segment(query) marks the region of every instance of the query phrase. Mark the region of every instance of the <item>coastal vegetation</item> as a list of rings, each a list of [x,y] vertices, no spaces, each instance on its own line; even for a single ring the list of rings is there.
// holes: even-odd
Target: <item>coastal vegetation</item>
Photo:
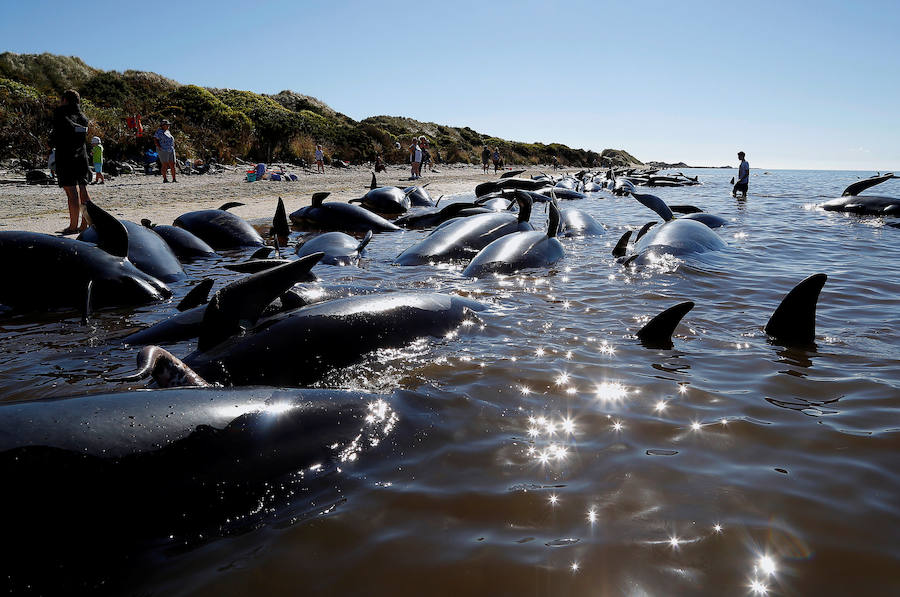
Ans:
[[[642,165],[639,160],[624,150],[606,149],[600,152],[573,148],[557,143],[529,143],[502,139],[464,127],[455,127],[394,116],[376,116],[357,121],[330,108],[318,99],[287,90],[270,96],[242,90],[206,88],[182,84],[155,73],[127,70],[123,72],[98,70],[84,63],[80,58],[40,54],[0,53],[0,159],[16,158],[41,164],[49,150],[51,113],[63,91],[70,88],[80,91],[84,110],[92,124],[88,135],[101,137],[108,159],[136,158],[153,145],[152,132],[163,117],[174,122],[180,156],[231,162],[238,158],[254,161],[312,162],[316,144],[324,146],[327,163],[338,160],[356,163],[371,161],[380,153],[388,163],[405,163],[412,136],[428,136],[435,161],[446,163],[480,163],[482,146],[498,147],[507,164],[534,165],[551,163],[555,156],[561,165],[581,167]],[[145,132],[139,136],[127,119],[140,115]]]

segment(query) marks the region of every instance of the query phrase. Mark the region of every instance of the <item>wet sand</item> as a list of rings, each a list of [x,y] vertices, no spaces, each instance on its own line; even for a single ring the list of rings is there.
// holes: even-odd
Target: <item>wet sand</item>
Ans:
[[[245,182],[245,168],[238,168],[218,174],[180,176],[177,183],[164,184],[159,175],[131,174],[111,178],[106,184],[88,186],[91,200],[118,217],[138,222],[145,217],[156,223],[171,224],[174,219],[188,211],[216,208],[227,202],[241,202],[245,204],[230,211],[251,221],[272,218],[278,197],[283,197],[288,213],[309,204],[314,192],[326,191],[332,194],[327,201],[345,201],[363,196],[370,186],[372,171],[363,167],[354,167],[343,169],[327,168],[325,174],[315,174],[312,170],[296,169],[291,171],[300,178],[296,182],[270,181]],[[62,230],[68,223],[66,200],[62,189],[54,185],[7,184],[0,187],[0,230],[25,230],[54,234]],[[390,166],[376,177],[378,184],[404,186],[429,183],[428,192],[434,198],[471,191],[478,183],[498,178],[499,174],[484,174],[480,165],[448,165],[428,173],[418,181],[408,181],[409,166]],[[527,174],[537,173],[539,168]]]

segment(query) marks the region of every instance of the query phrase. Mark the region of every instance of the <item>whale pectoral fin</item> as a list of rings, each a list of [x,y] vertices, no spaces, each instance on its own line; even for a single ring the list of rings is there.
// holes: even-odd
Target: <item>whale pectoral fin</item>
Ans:
[[[85,292],[85,301],[83,306],[82,319],[82,325],[86,325],[89,323],[89,319],[92,312],[92,302],[93,280],[89,280],[86,285]]]
[[[226,211],[232,208],[242,206],[246,204],[239,202],[229,202],[224,204],[218,208],[219,210]]]
[[[774,312],[765,327],[765,333],[782,343],[788,345],[813,344],[815,337],[815,318],[817,302],[821,291],[827,279],[827,274],[819,273],[808,277],[795,286],[784,298]]]
[[[128,258],[128,233],[123,223],[88,199],[83,206],[87,217],[97,234],[97,247],[112,255],[124,258]]]
[[[178,311],[182,312],[203,304],[208,302],[209,292],[214,284],[212,279],[207,278],[200,282],[190,290],[176,307]]]
[[[637,234],[635,238],[635,242],[639,241],[641,237],[645,235],[649,230],[653,226],[658,222],[652,221],[644,224]]]
[[[694,302],[686,301],[671,307],[658,314],[640,329],[636,334],[643,345],[652,348],[672,348],[672,334],[684,316],[694,307]]]
[[[108,381],[119,382],[129,382],[142,380],[152,376],[156,384],[161,388],[190,386],[201,387],[207,387],[211,385],[183,362],[166,350],[154,345],[149,345],[142,348],[137,357],[138,371],[132,375],[116,378],[107,378]]]
[[[358,245],[356,250],[357,254],[361,254],[362,252],[369,243],[373,237],[373,233],[372,230],[368,230],[362,241]]]
[[[622,235],[612,251],[612,255],[617,258],[622,257],[626,254],[627,250],[627,245],[629,241],[633,231],[628,230]]]

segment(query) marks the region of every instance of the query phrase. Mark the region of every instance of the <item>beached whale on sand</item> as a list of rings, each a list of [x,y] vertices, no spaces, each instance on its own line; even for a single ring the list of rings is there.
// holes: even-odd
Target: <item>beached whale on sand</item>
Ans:
[[[293,225],[303,230],[320,231],[340,231],[349,233],[364,234],[369,231],[378,232],[398,231],[399,227],[380,216],[368,210],[358,206],[340,202],[332,202],[324,203],[324,199],[331,194],[327,192],[317,192],[312,195],[311,205],[303,207],[290,214],[289,218]]]
[[[110,253],[125,257],[140,270],[164,282],[171,282],[185,277],[185,273],[178,258],[163,238],[151,229],[127,220],[118,220],[89,200],[85,205],[85,211],[92,225],[81,233],[76,239],[86,242],[93,243]],[[121,248],[124,243],[125,249]]]
[[[408,248],[395,259],[394,263],[401,266],[423,265],[439,262],[451,262],[459,260],[469,260],[479,251],[496,239],[514,232],[533,229],[529,221],[532,209],[532,201],[528,193],[515,193],[519,208],[518,214],[506,212],[479,214],[446,221],[420,242]]]
[[[163,282],[137,268],[123,256],[113,255],[92,244],[72,239],[25,231],[0,231],[0,304],[24,310],[52,307],[71,307],[90,312],[90,305],[105,307],[135,305],[164,300],[171,296],[171,291]],[[123,248],[127,254],[127,239]]]
[[[176,370],[188,369],[204,380],[231,385],[271,384],[281,386],[302,386],[315,382],[330,370],[357,362],[366,354],[378,349],[402,347],[422,336],[443,337],[485,307],[479,303],[459,296],[433,293],[392,292],[333,300],[286,312],[265,320],[242,335],[230,335],[222,332],[219,320],[236,321],[243,318],[236,310],[244,308],[237,300],[221,309],[219,319],[212,319],[208,308],[196,351],[186,357]],[[138,373],[125,379],[136,380],[152,375],[161,366],[156,361],[140,362]]]
[[[560,223],[560,213],[555,203],[549,203],[550,210],[546,232],[532,231],[518,232],[501,237],[489,244],[476,255],[462,273],[468,277],[479,277],[490,273],[511,274],[524,269],[550,266],[565,256],[565,251],[556,236]]]
[[[243,204],[231,202],[216,209],[194,211],[183,214],[174,220],[174,225],[185,229],[201,239],[216,250],[264,246],[265,242],[258,232],[244,219],[228,211],[229,208],[239,206]]]
[[[844,190],[841,197],[827,201],[821,205],[824,210],[846,212],[864,215],[889,215],[900,216],[900,197],[872,196],[858,194],[869,188],[882,183],[892,178],[900,178],[890,173],[883,175],[876,176],[853,183]]]
[[[142,554],[244,532],[266,520],[274,508],[290,507],[300,515],[306,508],[302,499],[313,499],[324,478],[333,485],[336,473],[373,453],[396,428],[398,398],[355,391],[310,389],[192,387],[103,393],[76,397],[0,404],[0,469],[6,488],[0,500],[4,512],[16,512],[4,520],[4,539],[16,547],[4,556],[4,586],[14,594],[127,594],[134,588],[111,587],[109,582],[126,582],[127,570]],[[291,493],[301,486],[312,493],[301,499]],[[291,488],[280,492],[272,484]]]

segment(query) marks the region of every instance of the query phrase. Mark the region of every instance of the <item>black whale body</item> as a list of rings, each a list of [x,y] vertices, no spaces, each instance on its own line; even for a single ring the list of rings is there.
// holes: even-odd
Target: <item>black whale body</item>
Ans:
[[[265,242],[258,232],[244,219],[223,209],[209,209],[190,212],[181,215],[174,221],[174,225],[185,229],[201,239],[215,250],[232,249],[264,246]]]
[[[128,258],[137,268],[154,277],[165,282],[175,281],[184,277],[185,273],[178,258],[169,245],[157,232],[139,224],[126,220],[118,220],[126,228],[128,235]],[[79,235],[77,239],[91,243],[97,243],[99,239],[98,229],[97,225],[92,225]]]
[[[380,216],[359,206],[340,202],[323,202],[330,193],[314,193],[311,205],[303,207],[290,214],[289,218],[293,225],[303,230],[322,231],[340,231],[350,233],[364,234],[370,230],[374,232],[400,231],[399,227]]]
[[[120,306],[144,304],[169,298],[172,293],[164,283],[137,268],[125,258],[114,256],[91,244],[72,239],[25,231],[0,231],[0,276],[4,280],[0,287],[0,303],[14,308],[31,309],[42,307],[71,307],[82,308],[85,304],[88,282],[92,284],[91,301],[94,306]]]
[[[298,514],[311,505],[290,494],[302,484],[305,491],[323,491],[339,467],[343,469],[373,450],[392,430],[398,417],[382,396],[339,390],[288,390],[273,388],[179,388],[131,391],[0,405],[0,469],[6,488],[0,501],[6,513],[3,538],[16,546],[4,556],[4,585],[14,594],[131,594],[134,587],[115,586],[130,581],[129,566],[138,567],[146,553],[251,530],[265,521],[274,508],[290,507]]]
[[[149,220],[141,220],[142,225],[151,229],[165,241],[179,260],[186,261],[214,256],[217,252],[201,239],[184,228],[168,225],[152,225]]]
[[[433,293],[396,292],[338,299],[290,311],[263,321],[246,335],[231,337],[203,352],[198,351],[186,356],[184,363],[205,379],[235,385],[269,384],[273,385],[302,386],[318,380],[329,370],[356,362],[365,354],[380,348],[403,346],[420,337],[429,336],[441,337],[458,327],[471,313],[484,308],[480,303],[457,296]]]

